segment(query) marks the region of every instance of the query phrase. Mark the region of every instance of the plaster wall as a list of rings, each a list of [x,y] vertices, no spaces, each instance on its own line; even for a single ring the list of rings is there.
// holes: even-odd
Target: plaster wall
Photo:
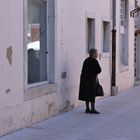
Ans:
[[[8,0],[4,0],[6,1],[1,1],[0,8],[0,47],[1,51],[0,52],[0,73],[1,77],[0,84],[0,109],[6,106],[16,105],[17,104],[23,102],[23,16],[22,18],[23,12],[23,1],[13,0],[14,1]]]
[[[37,122],[48,118],[61,113],[78,106],[82,104],[83,102],[78,101],[78,92],[80,76],[83,61],[87,57],[86,34],[86,20],[88,16],[92,16],[95,20],[95,25],[96,29],[95,34],[95,39],[96,41],[95,46],[99,51],[101,55],[101,59],[99,61],[103,70],[99,78],[105,89],[106,95],[110,95],[110,53],[106,54],[108,55],[102,53],[102,20],[106,20],[111,21],[110,8],[110,0],[107,0],[105,5],[102,1],[82,0],[72,0],[68,1],[62,0],[55,0],[55,25],[56,29],[55,38],[55,82],[56,82],[55,86],[48,86],[48,88],[40,88],[40,86],[32,87],[29,91],[27,86],[26,92],[25,90],[26,80],[25,76],[27,76],[26,65],[24,61],[26,61],[26,57],[22,55],[25,54],[24,37],[24,26],[23,21],[25,13],[23,13],[24,6],[24,1],[14,0],[6,0],[1,2],[0,7],[0,31],[1,29],[0,36],[1,47],[0,56],[0,76],[1,74],[0,89],[1,94],[0,97],[0,111],[2,115],[0,117],[0,135],[2,135],[30,125]],[[63,79],[62,75],[65,71],[66,75]],[[32,96],[28,96],[29,93]]]
[[[95,18],[95,46],[99,51],[101,55],[99,62],[102,68],[102,72],[99,76],[100,81],[104,88],[106,97],[110,95],[111,82],[111,40],[110,43],[110,53],[102,53],[102,21],[105,20],[111,22],[111,1],[109,0],[104,1],[100,0],[96,1],[97,0],[55,0],[55,71],[55,86],[45,86],[41,89],[40,86],[32,87],[29,92],[27,85],[27,90],[25,93],[25,85],[27,84],[25,80],[27,75],[24,56],[24,41],[23,33],[24,35],[23,20],[23,0],[6,0],[0,2],[0,31],[1,29],[0,36],[1,47],[0,56],[0,74],[2,77],[0,83],[0,114],[2,114],[0,117],[0,135],[2,135],[21,128],[28,126],[37,122],[43,120],[71,109],[83,104],[83,102],[78,101],[78,92],[80,76],[83,61],[87,57],[86,34],[86,20],[87,16]],[[117,59],[117,82],[120,90],[121,90],[133,85],[132,68],[133,64],[132,55],[130,60],[129,58],[129,69],[125,72],[120,72],[119,65],[119,59]],[[129,42],[130,48],[129,52],[132,52],[133,36],[132,38],[133,29],[131,29],[131,25],[133,25],[132,19],[130,19],[129,26],[130,31],[129,34],[130,40]],[[119,34],[117,34],[117,57],[119,57]],[[12,51],[12,60],[6,57],[7,52],[7,48],[9,48],[8,55]],[[61,75],[65,72],[65,78]],[[122,75],[126,77],[125,79],[122,79]],[[117,26],[117,30],[119,30],[119,26]],[[118,10],[120,5],[117,5]],[[31,92],[30,96],[27,95]],[[131,82],[126,82],[129,80]]]
[[[99,51],[101,55],[101,59],[99,61],[103,70],[100,76],[99,77],[104,87],[107,94],[109,95],[110,93],[110,81],[106,84],[105,84],[107,79],[108,82],[110,79],[110,74],[111,76],[110,69],[110,56],[111,58],[110,51],[107,55],[102,52],[102,21],[105,20],[111,22],[111,14],[110,7],[111,5],[110,0],[106,1],[108,3],[106,4],[105,4],[101,1],[96,2],[89,0],[88,1],[82,0],[76,0],[78,1],[73,0],[69,1],[61,0],[57,2],[57,38],[57,53],[59,56],[59,60],[57,60],[58,63],[61,62],[61,65],[57,66],[57,69],[60,69],[60,71],[64,71],[68,74],[67,75],[66,79],[58,79],[59,83],[60,89],[68,88],[69,87],[78,86],[80,77],[81,67],[82,69],[82,64],[84,60],[88,55],[87,53],[86,36],[86,18],[92,16],[95,20],[95,46]]]

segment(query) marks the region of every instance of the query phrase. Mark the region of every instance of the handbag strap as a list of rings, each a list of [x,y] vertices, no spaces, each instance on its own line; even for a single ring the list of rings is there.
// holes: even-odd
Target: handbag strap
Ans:
[[[99,84],[99,80],[97,76],[96,79],[96,83]]]
[[[98,77],[96,77],[96,81],[99,81]]]

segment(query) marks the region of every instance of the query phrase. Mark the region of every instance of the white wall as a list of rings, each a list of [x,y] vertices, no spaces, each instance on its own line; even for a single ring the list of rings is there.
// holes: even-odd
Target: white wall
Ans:
[[[57,12],[58,17],[57,30],[58,28],[57,40],[58,46],[57,50],[60,60],[58,60],[61,64],[59,68],[61,72],[66,71],[67,75],[66,79],[65,79],[60,82],[60,88],[67,88],[75,86],[78,86],[80,77],[80,75],[82,64],[84,60],[87,56],[86,49],[86,15],[92,15],[95,19],[96,36],[95,39],[95,46],[99,51],[99,53],[102,53],[102,26],[101,22],[103,19],[107,19],[111,22],[110,7],[110,0],[106,1],[106,5],[101,1],[100,0],[95,2],[91,0],[72,0],[70,1],[60,0],[58,1],[57,2],[57,8],[58,14]],[[110,92],[110,52],[108,55],[102,54],[102,59],[101,57],[100,63],[101,65],[103,70],[101,75],[100,76],[101,82],[103,83],[106,92],[109,96]],[[105,84],[106,82],[107,80],[107,84]]]
[[[111,7],[110,0],[106,0],[105,2],[101,0],[95,1],[97,0],[55,0],[56,3],[55,8],[56,31],[55,46],[55,79],[56,83],[54,86],[48,85],[40,88],[40,86],[27,90],[24,94],[24,85],[27,85],[25,80],[27,75],[24,56],[25,52],[23,51],[24,47],[23,31],[23,0],[5,0],[0,2],[0,37],[1,46],[0,57],[0,73],[1,77],[0,86],[0,114],[2,114],[0,117],[0,122],[4,122],[0,126],[0,135],[4,134],[29,125],[48,118],[59,113],[61,113],[82,104],[83,102],[78,101],[78,94],[80,75],[81,70],[83,61],[87,57],[86,48],[86,16],[92,15],[95,19],[96,25],[96,41],[95,45],[101,54],[101,58],[99,62],[102,68],[102,72],[99,77],[102,84],[104,88],[106,96],[110,95],[111,81],[110,82],[111,76],[111,53],[102,53],[102,20],[107,20],[111,22]],[[126,88],[132,85],[132,73],[133,75],[132,68],[133,63],[131,58],[129,61],[130,66],[129,71],[120,74],[119,67],[119,62],[117,59],[117,81],[120,89]],[[10,66],[6,57],[6,49],[12,44],[13,56],[12,63]],[[61,78],[61,75],[64,71],[67,74],[65,78]],[[133,40],[131,34],[133,34],[133,29],[129,32],[129,37]],[[129,28],[130,28],[133,23],[131,18]],[[124,76],[129,78],[122,80],[121,77]],[[117,58],[119,55],[119,50],[117,50]],[[133,41],[129,43],[132,47]],[[132,52],[132,48],[131,46],[129,51]],[[119,41],[119,36],[117,36],[117,41]],[[125,83],[130,79],[130,83]],[[122,87],[122,81],[124,84]],[[116,28],[119,30],[119,27]],[[111,41],[110,46],[111,48]]]
[[[17,104],[23,101],[23,16],[22,18],[23,12],[23,3],[22,1],[14,0],[4,0],[6,1],[1,1],[0,8],[0,42],[1,46],[0,57],[0,73],[1,77],[0,84],[0,108]],[[11,65],[10,65],[6,56],[7,50],[8,47],[12,46],[12,61]]]

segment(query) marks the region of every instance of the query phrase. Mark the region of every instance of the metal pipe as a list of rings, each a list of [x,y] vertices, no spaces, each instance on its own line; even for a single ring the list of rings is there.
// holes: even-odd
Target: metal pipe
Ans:
[[[116,94],[116,90],[114,89],[117,89],[116,84],[116,0],[112,0],[112,13],[113,11],[112,20],[113,20],[112,23],[112,68],[111,83],[111,95],[115,95]]]
[[[112,13],[113,23],[113,29],[115,29],[116,25],[116,0],[112,0],[112,9],[113,15]]]

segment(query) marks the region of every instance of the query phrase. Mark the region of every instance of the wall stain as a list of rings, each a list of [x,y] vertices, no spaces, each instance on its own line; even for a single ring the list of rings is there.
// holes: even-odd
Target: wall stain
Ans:
[[[7,89],[6,91],[7,95],[11,90],[9,89]]]
[[[54,103],[48,103],[47,101],[48,109],[48,114],[52,109],[52,108],[54,105]]]
[[[6,56],[8,60],[10,66],[11,64],[12,66],[12,55],[13,53],[12,46],[11,46],[7,48]]]
[[[60,113],[68,111],[71,107],[70,105],[70,101],[68,100],[67,99],[62,107],[61,107],[59,111]]]
[[[73,109],[75,106],[73,103],[70,107]]]

